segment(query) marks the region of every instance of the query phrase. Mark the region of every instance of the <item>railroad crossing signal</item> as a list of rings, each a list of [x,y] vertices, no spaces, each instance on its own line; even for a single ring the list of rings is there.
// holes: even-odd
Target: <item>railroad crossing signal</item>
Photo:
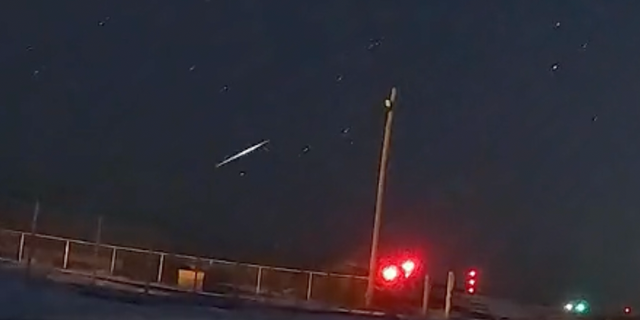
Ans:
[[[395,265],[390,265],[383,267],[381,270],[381,275],[383,280],[387,282],[392,282],[396,280],[400,276],[400,272],[399,268]]]
[[[409,278],[414,272],[416,268],[416,263],[415,261],[411,259],[407,259],[402,263],[401,267],[403,271],[405,278]]]
[[[411,278],[416,275],[419,267],[419,263],[418,260],[411,258],[406,258],[402,259],[387,259],[380,264],[379,274],[379,278],[383,285],[389,286],[393,285],[398,284],[404,280]]]

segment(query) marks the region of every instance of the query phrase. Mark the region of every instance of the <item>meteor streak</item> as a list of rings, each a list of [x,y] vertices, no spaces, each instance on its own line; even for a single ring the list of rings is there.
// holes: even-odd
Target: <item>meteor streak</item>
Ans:
[[[271,141],[269,140],[263,140],[263,141],[250,147],[227,158],[221,162],[215,165],[216,169],[227,164],[231,162],[247,155],[255,151],[261,147],[269,143]]]

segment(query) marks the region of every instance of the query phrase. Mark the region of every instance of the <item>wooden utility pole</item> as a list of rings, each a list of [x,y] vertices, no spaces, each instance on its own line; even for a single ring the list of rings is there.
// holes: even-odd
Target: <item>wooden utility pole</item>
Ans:
[[[365,295],[365,300],[366,306],[371,306],[375,285],[375,278],[377,266],[379,234],[381,225],[381,219],[383,207],[383,201],[386,178],[386,170],[387,166],[390,143],[391,132],[393,120],[393,110],[398,92],[394,86],[391,91],[389,98],[385,100],[385,121],[382,148],[379,163],[379,169],[374,219],[369,266],[369,271],[367,287]]]

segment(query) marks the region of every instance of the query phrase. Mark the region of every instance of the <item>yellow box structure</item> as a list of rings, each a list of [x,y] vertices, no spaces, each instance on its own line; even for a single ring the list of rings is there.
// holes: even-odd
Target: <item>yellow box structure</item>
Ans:
[[[178,286],[184,289],[201,291],[202,290],[205,274],[203,271],[196,271],[188,269],[178,269]]]

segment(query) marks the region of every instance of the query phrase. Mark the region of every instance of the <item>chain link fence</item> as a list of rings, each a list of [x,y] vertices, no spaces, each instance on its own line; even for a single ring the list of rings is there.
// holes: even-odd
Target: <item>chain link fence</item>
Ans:
[[[40,206],[20,202],[0,202],[1,222],[6,229],[0,228],[0,260],[32,264],[40,268],[49,268],[84,274],[91,274],[109,279],[145,284],[147,288],[152,286],[197,293],[265,299],[273,303],[297,304],[306,303],[323,309],[334,308],[357,310],[365,307],[364,297],[367,285],[367,277],[361,276],[321,272],[243,263],[170,253],[174,248],[162,245],[162,238],[150,230],[142,230],[138,227],[130,228],[109,226],[109,233],[103,236],[101,224],[86,217],[79,219],[63,219],[60,211],[48,209],[39,221],[34,221]],[[432,283],[426,301],[423,285],[403,291],[403,298],[401,302],[392,297],[383,297],[394,305],[403,304],[403,310],[392,310],[407,314],[426,312],[427,305],[431,311],[444,307],[445,286]],[[476,309],[464,293],[454,291],[452,302],[452,311]],[[552,310],[546,308],[538,310],[539,314],[553,314]],[[121,243],[130,243],[140,248],[126,246]],[[165,248],[161,250],[140,249],[145,248]],[[18,231],[14,230],[30,230],[34,232]],[[387,308],[375,303],[383,309]],[[500,303],[490,303],[495,306]]]
[[[364,295],[367,281],[366,277],[318,272],[234,262],[105,244],[98,244],[93,242],[48,235],[0,229],[0,259],[23,263],[31,256],[31,263],[39,267],[60,269],[82,273],[94,273],[103,277],[112,277],[188,291],[236,296],[250,296],[266,298],[284,302],[313,302],[328,306],[355,309],[364,306]]]
[[[145,284],[147,288],[153,286],[186,292],[241,297],[269,299],[270,303],[299,304],[310,304],[318,308],[356,310],[363,309],[365,305],[364,298],[368,279],[362,276],[346,275],[242,263],[106,244],[55,236],[3,229],[0,229],[0,260],[26,264],[30,256],[31,263],[39,268],[51,268],[79,274],[90,274],[113,280]],[[520,319],[519,314],[530,315],[533,309],[513,304],[478,296],[470,300],[464,293],[453,291],[452,311],[479,309],[473,304],[479,304],[485,309],[490,305],[500,314],[509,314],[511,319]],[[407,308],[397,311],[407,314],[418,314],[424,305],[422,288],[416,288],[405,301]],[[430,310],[436,310],[444,304],[445,288],[441,285],[432,285],[427,304]],[[537,319],[558,319],[549,316],[558,314],[552,308],[539,308]]]
[[[202,293],[263,299],[284,304],[305,303],[322,308],[360,309],[366,305],[364,299],[368,278],[360,276],[294,269],[228,261],[170,253],[179,249],[166,244],[158,232],[128,223],[109,223],[107,230],[102,230],[102,219],[96,219],[96,215],[74,214],[58,207],[40,206],[39,202],[5,200],[0,202],[0,259],[28,262],[43,268],[53,268],[144,284],[152,286]],[[421,307],[421,299],[417,297],[411,307],[418,311]]]

